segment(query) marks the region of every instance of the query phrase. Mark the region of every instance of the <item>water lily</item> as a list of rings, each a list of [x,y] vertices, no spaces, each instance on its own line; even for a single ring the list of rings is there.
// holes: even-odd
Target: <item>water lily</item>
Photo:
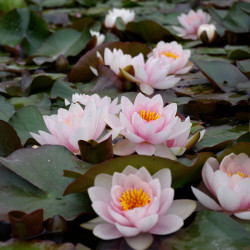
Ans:
[[[197,189],[192,187],[193,192],[197,199],[206,207],[213,210],[222,211],[226,213],[233,214],[238,217],[242,219],[250,220],[250,197],[249,193],[250,187],[250,159],[245,153],[241,153],[237,155],[233,153],[225,157],[219,165],[218,161],[214,158],[210,157],[206,162],[203,168],[202,173],[202,177],[206,187],[212,196],[213,195],[215,197],[216,201],[206,194]]]
[[[109,28],[113,28],[115,25],[117,19],[119,16],[124,24],[125,25],[130,22],[135,20],[135,12],[131,10],[124,9],[112,8],[114,9],[110,10],[105,18],[105,19],[104,23],[105,27]]]
[[[111,135],[115,137],[114,130],[101,138],[100,137],[103,132],[106,125],[105,116],[108,112],[108,105],[103,105],[103,107],[97,107],[93,99],[91,99],[86,105],[84,109],[78,103],[70,105],[69,110],[64,109],[62,108],[58,109],[58,113],[55,115],[47,116],[43,116],[44,121],[49,131],[49,133],[39,130],[38,133],[40,134],[30,133],[38,143],[42,144],[60,145],[64,146],[74,153],[79,155],[79,150],[78,141],[82,140],[86,141],[93,140],[100,142],[106,139]]]
[[[200,25],[197,31],[197,35],[200,40],[206,43],[210,43],[215,39],[216,35],[216,26],[213,24],[203,24],[201,25]]]
[[[124,54],[122,50],[114,48],[112,52],[109,48],[105,48],[104,53],[104,59],[98,51],[97,53],[97,57],[101,63],[107,66],[109,66],[112,71],[114,71],[115,74],[120,75],[120,69],[123,69],[129,65],[131,65],[132,58],[131,55],[127,54]],[[90,68],[95,75],[98,75],[97,70],[91,66]]]
[[[192,64],[189,60],[191,53],[192,52],[188,49],[183,49],[182,45],[177,43],[176,41],[170,42],[171,43],[166,43],[162,41],[161,40],[149,55],[148,54],[149,58],[159,58],[161,62],[162,65],[168,65],[169,69],[168,74],[185,74],[190,71],[191,67],[192,69]]]
[[[82,226],[89,229],[93,229],[93,234],[98,237],[105,240],[117,239],[124,236],[126,241],[132,248],[139,249],[144,249],[151,245],[153,239],[152,234],[160,235],[164,235],[172,233],[180,229],[183,224],[183,220],[187,218],[194,210],[196,206],[195,202],[190,200],[173,200],[174,196],[174,189],[171,188],[171,174],[170,170],[166,168],[160,170],[151,176],[147,169],[144,167],[137,169],[131,166],[127,166],[122,173],[115,172],[113,176],[105,174],[101,174],[97,175],[94,182],[94,186],[88,189],[88,193],[91,200],[93,209],[99,217],[93,220],[88,223],[84,223]]]
[[[132,63],[134,70],[134,76],[130,76],[126,79],[130,79],[132,81],[136,82],[139,86],[140,90],[145,94],[149,95],[153,94],[155,88],[156,89],[168,89],[174,86],[179,82],[180,78],[176,78],[174,75],[168,76],[170,65],[162,65],[159,59],[157,58],[149,58],[146,62],[145,64],[143,54],[139,54],[139,55],[135,57],[132,59]]]
[[[95,103],[95,105],[99,108],[103,107],[107,105],[108,105],[108,113],[114,115],[118,114],[120,111],[120,104],[116,104],[118,103],[118,98],[116,98],[112,101],[110,97],[106,96],[105,95],[102,99],[98,94],[89,95],[83,94],[79,94],[77,93],[72,95],[72,103],[79,103],[85,105],[87,105],[90,100],[93,99]],[[71,103],[67,100],[65,100],[65,105],[69,105]]]
[[[204,12],[201,10],[199,10],[196,12],[192,10],[190,10],[188,14],[181,14],[178,18],[179,23],[183,26],[181,27],[174,26],[173,28],[178,32],[179,32],[178,36],[188,39],[196,40],[198,39],[197,34],[198,27],[202,24],[207,24],[210,22],[211,18],[211,17],[208,13]]]
[[[134,104],[127,98],[123,96],[121,99],[121,110],[119,118],[110,115],[107,119],[108,124],[112,129],[116,129],[123,127],[121,134],[126,138],[117,142],[114,146],[114,154],[122,156],[123,155],[129,155],[135,152],[141,155],[153,155],[173,159],[177,159],[173,153],[169,148],[167,144],[172,140],[176,141],[181,140],[183,135],[189,135],[191,124],[189,117],[183,122],[176,114],[177,110],[177,105],[174,103],[168,105],[164,108],[162,96],[158,94],[152,98],[145,97],[143,94],[139,93],[135,99]],[[173,144],[170,146],[174,146],[174,142]]]
[[[105,39],[105,35],[100,33],[100,32],[95,31],[91,30],[90,29],[90,33],[92,37],[96,36],[97,41],[95,46],[97,46],[101,45],[104,41]]]

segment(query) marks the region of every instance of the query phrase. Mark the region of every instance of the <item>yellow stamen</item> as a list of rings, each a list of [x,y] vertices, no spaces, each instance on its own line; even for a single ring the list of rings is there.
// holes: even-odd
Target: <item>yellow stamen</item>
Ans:
[[[150,201],[150,198],[148,194],[141,189],[139,190],[134,188],[133,190],[131,187],[130,191],[128,190],[124,191],[119,199],[123,210],[125,211],[133,209],[133,208],[146,206]]]
[[[140,115],[142,118],[148,122],[152,120],[156,120],[160,118],[160,117],[159,113],[155,114],[155,112],[150,112],[148,109],[147,114],[145,110],[141,110]]]
[[[179,58],[179,56],[171,52],[165,52],[160,55],[165,55],[165,56],[174,58],[175,59]]]
[[[66,120],[64,121],[68,126],[70,123],[70,121]]]
[[[244,173],[238,171],[237,174],[238,175],[242,177],[243,178],[250,178],[250,175],[246,176],[245,175]],[[227,173],[230,177],[234,174],[228,173]]]

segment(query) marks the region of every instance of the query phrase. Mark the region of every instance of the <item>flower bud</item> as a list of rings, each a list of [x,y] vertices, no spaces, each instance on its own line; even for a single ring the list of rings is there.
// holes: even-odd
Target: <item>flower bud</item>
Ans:
[[[197,35],[200,40],[205,43],[210,43],[215,39],[216,35],[216,26],[213,24],[203,24],[201,25],[200,25],[197,31]]]
[[[56,63],[56,68],[58,72],[63,72],[67,71],[68,67],[69,67],[69,63],[67,59],[64,55],[61,55],[57,58]]]

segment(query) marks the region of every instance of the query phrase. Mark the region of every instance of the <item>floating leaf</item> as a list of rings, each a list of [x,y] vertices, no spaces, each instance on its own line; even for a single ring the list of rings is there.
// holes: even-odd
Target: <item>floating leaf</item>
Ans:
[[[86,192],[89,187],[93,186],[94,182],[94,178],[101,173],[111,174],[111,175],[115,172],[122,172],[126,166],[131,165],[136,168],[140,168],[141,166],[145,166],[149,171],[152,174],[163,168],[168,168],[171,170],[173,187],[180,187],[187,183],[196,176],[199,171],[202,167],[207,158],[213,156],[213,153],[205,152],[199,154],[195,160],[191,161],[184,159],[185,164],[181,163],[181,162],[158,157],[152,156],[130,155],[132,156],[119,157],[114,159],[108,160],[95,166],[94,166],[74,182],[68,186],[64,193],[66,195],[71,193]]]
[[[84,49],[91,38],[91,36],[88,29],[86,27],[81,33],[75,30],[71,29],[64,29],[57,31],[50,36],[41,46],[41,47],[32,54],[37,56],[33,58],[34,62],[39,65],[43,64],[45,62],[51,62],[56,60],[60,55],[64,55],[66,57],[71,56],[75,56],[79,53]]]
[[[213,85],[223,91],[227,91],[228,87],[233,88],[240,82],[244,82],[248,80],[246,76],[242,73],[241,73],[237,67],[231,64],[226,62],[216,61],[209,61],[193,59],[192,60],[194,63],[202,72]]]
[[[188,227],[179,231],[162,242],[160,249],[197,249],[197,246],[202,246],[202,249],[207,250],[211,249],[215,250],[228,249],[236,250],[241,249],[247,249],[250,244],[250,236],[248,232],[238,223],[227,215],[219,212],[211,211],[204,211],[198,213],[196,217],[194,222]]]
[[[10,122],[10,123],[14,128],[21,139],[23,146],[27,140],[32,137],[29,132],[32,132],[37,133],[39,129],[40,130],[47,132],[48,132],[47,128],[44,122],[43,118],[41,114],[35,106],[26,106],[28,107],[24,107],[19,110],[11,117]]]
[[[236,139],[248,131],[248,125],[243,125],[233,126],[227,125],[224,125],[220,126],[213,126],[206,128],[206,131],[204,136],[201,141],[196,144],[196,147],[198,150],[207,151],[213,150],[213,148],[218,149],[223,149],[232,143],[232,141]]]
[[[64,99],[71,100],[73,93],[74,95],[77,91],[69,86],[69,83],[61,80],[57,80],[54,84],[51,90],[50,94],[50,98],[55,98],[60,97]]]
[[[32,212],[36,209],[44,209],[44,219],[52,217],[56,215],[60,215],[67,219],[71,219],[84,212],[90,211],[89,200],[87,195],[71,195],[66,197],[62,197],[63,191],[70,182],[71,180],[68,178],[63,177],[63,170],[69,170],[77,166],[79,167],[83,166],[82,162],[75,157],[72,153],[62,146],[55,146],[48,145],[33,149],[21,149],[16,151],[7,158],[0,158],[0,162],[2,165],[0,167],[0,199],[5,201],[0,204],[0,219],[7,219],[6,215],[9,211],[20,210],[26,213]]]
[[[174,40],[174,36],[172,35],[170,31],[169,31],[159,24],[153,21],[149,20],[142,20],[144,21],[135,22],[131,22],[126,25],[126,27],[125,32],[126,32],[142,41],[147,42],[156,43],[162,40],[166,41],[170,41]]]
[[[2,156],[6,157],[7,156],[16,150],[22,147],[20,139],[16,132],[12,126],[6,122],[2,120],[0,120],[0,154],[1,158]]]
[[[15,110],[12,104],[2,96],[0,96],[0,120],[8,121],[10,117],[14,114]]]

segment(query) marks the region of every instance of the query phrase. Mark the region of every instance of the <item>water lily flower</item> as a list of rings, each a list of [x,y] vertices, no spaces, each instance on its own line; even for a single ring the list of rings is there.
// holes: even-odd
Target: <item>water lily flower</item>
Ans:
[[[120,111],[120,104],[116,104],[118,103],[118,98],[115,98],[112,102],[110,97],[106,96],[102,98],[97,94],[89,95],[83,94],[79,94],[77,93],[72,95],[72,103],[79,103],[85,105],[87,105],[90,100],[93,99],[95,103],[96,106],[101,108],[102,107],[106,105],[108,105],[108,113],[112,115],[115,115],[119,113]],[[65,100],[65,104],[66,106],[70,104],[71,103],[67,100]]]
[[[210,43],[215,39],[216,35],[216,26],[213,24],[203,24],[201,25],[200,25],[197,31],[197,35],[200,40],[206,43]]]
[[[43,116],[44,121],[50,133],[43,131],[39,130],[38,133],[40,134],[30,133],[36,141],[42,145],[47,144],[56,145],[60,145],[64,146],[74,153],[79,155],[79,150],[78,141],[82,140],[86,141],[93,140],[100,142],[106,139],[111,135],[115,138],[119,133],[121,131],[117,131],[114,135],[115,130],[106,134],[104,137],[100,138],[106,126],[105,116],[108,112],[108,105],[103,105],[103,107],[97,107],[93,99],[91,99],[86,105],[84,110],[79,103],[71,104],[68,110],[62,108],[58,109],[58,113],[55,115],[47,116]]]
[[[105,27],[109,28],[113,28],[115,25],[117,19],[119,16],[122,20],[122,21],[124,24],[125,25],[130,22],[135,20],[135,12],[131,10],[124,9],[112,8],[114,9],[110,10],[105,18],[105,19],[104,23]]]
[[[188,49],[183,49],[182,45],[177,43],[176,41],[170,42],[171,43],[166,43],[162,41],[160,41],[150,54],[148,56],[149,58],[153,57],[154,58],[159,58],[161,62],[161,64],[170,66],[168,74],[185,74],[190,71],[191,67],[192,69],[192,64],[189,60],[191,53],[192,52]]]
[[[159,94],[150,99],[139,92],[135,100],[133,105],[128,98],[123,96],[121,99],[121,110],[119,118],[112,116],[107,116],[107,124],[113,129],[117,129],[123,126],[123,129],[120,134],[126,138],[117,142],[114,146],[114,154],[122,156],[132,154],[135,152],[141,155],[153,155],[173,159],[177,159],[167,145],[168,141],[173,140],[179,141],[181,135],[186,135],[190,133],[190,128],[192,124],[189,118],[182,122],[178,116],[176,116],[177,106],[175,103],[170,104],[165,107],[163,105],[163,99]]]
[[[190,200],[173,200],[174,196],[174,190],[171,186],[171,173],[169,169],[161,169],[152,176],[144,166],[138,169],[131,166],[127,166],[122,173],[115,172],[113,176],[105,174],[101,174],[97,175],[94,181],[94,186],[88,189],[88,193],[92,203],[92,207],[99,217],[89,222],[82,225],[84,228],[93,229],[93,234],[98,237],[105,240],[117,239],[124,236],[126,241],[133,249],[144,249],[151,245],[153,239],[152,234],[160,235],[164,235],[172,233],[180,229],[183,224],[183,220],[187,218],[195,209],[196,203]]]
[[[183,37],[181,38],[196,40],[198,39],[197,34],[198,27],[202,24],[207,24],[210,22],[211,18],[211,17],[208,13],[204,12],[201,10],[199,10],[196,12],[192,10],[190,10],[188,14],[182,14],[179,16],[178,17],[179,22],[182,26],[182,29],[181,27],[173,26],[174,29],[178,32],[179,32],[178,36]]]
[[[206,187],[216,199],[216,201],[206,194],[197,189],[192,186],[192,190],[197,199],[206,207],[213,210],[222,211],[226,213],[233,214],[238,218],[250,220],[250,197],[249,193],[250,187],[250,159],[245,153],[241,153],[236,155],[232,153],[224,157],[220,165],[215,158],[210,157],[206,162],[203,168],[202,173],[202,177]]]
[[[105,65],[109,66],[112,71],[114,71],[115,74],[120,75],[120,69],[123,69],[129,65],[131,65],[132,58],[131,55],[127,54],[124,54],[122,50],[114,48],[112,52],[109,48],[105,48],[104,53],[104,60],[102,57],[100,53],[98,51],[97,54],[97,58]],[[91,66],[90,67],[90,68],[95,75],[98,75],[97,70]]]
[[[96,45],[96,47],[100,45],[104,42],[105,38],[105,35],[100,33],[100,32],[95,31],[91,30],[90,29],[90,33],[92,37],[96,36],[97,41],[95,47]]]
[[[128,79],[135,82],[139,85],[141,91],[145,94],[149,95],[153,94],[155,88],[156,89],[168,89],[174,86],[179,82],[180,78],[176,78],[174,75],[168,76],[169,71],[170,67],[169,65],[161,65],[161,61],[157,58],[149,58],[146,62],[145,64],[143,54],[139,54],[139,55],[133,58],[132,59],[132,63],[134,70],[134,76],[130,75],[126,78]]]

